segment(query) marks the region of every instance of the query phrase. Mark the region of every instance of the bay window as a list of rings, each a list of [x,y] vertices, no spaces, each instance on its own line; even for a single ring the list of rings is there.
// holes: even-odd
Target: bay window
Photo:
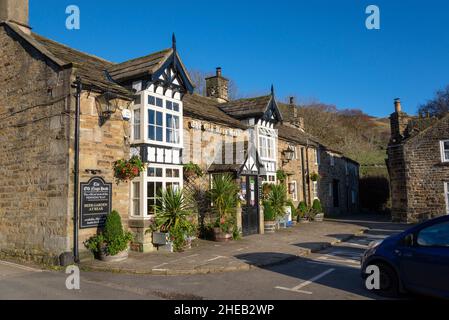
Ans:
[[[166,114],[166,138],[167,142],[177,144],[180,142],[180,129],[179,116],[174,115],[170,114]]]

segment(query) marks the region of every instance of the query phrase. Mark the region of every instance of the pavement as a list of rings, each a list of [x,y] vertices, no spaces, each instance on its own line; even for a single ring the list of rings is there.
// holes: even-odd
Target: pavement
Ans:
[[[205,274],[180,274],[171,276],[147,274],[136,274],[137,268],[131,269],[131,264],[126,266],[132,271],[123,273],[80,270],[80,290],[67,290],[66,285],[68,275],[62,270],[42,270],[37,267],[20,265],[5,261],[0,261],[0,299],[81,299],[94,300],[98,299],[165,300],[250,300],[360,300],[383,299],[365,288],[360,276],[360,256],[371,241],[381,239],[404,230],[409,226],[390,223],[383,221],[377,216],[369,217],[365,216],[354,219],[350,217],[307,225],[301,225],[295,228],[281,231],[273,235],[255,236],[227,244],[206,243],[183,253],[167,254],[165,269],[174,270],[171,266],[189,264],[189,266],[201,265],[202,259],[213,260],[206,263],[224,267],[225,263],[245,261],[252,271],[220,272]],[[140,255],[139,264],[153,266],[156,254]],[[351,232],[356,232],[371,227],[362,234],[350,236]],[[281,252],[283,259],[277,259],[278,264],[271,264]],[[248,247],[244,250],[240,250],[244,242]],[[222,258],[215,259],[219,253]]]
[[[254,268],[261,268],[283,264],[325,249],[340,242],[345,241],[369,229],[369,227],[356,222],[332,220],[300,224],[290,228],[280,230],[273,234],[255,235],[227,243],[219,243],[211,241],[197,240],[191,249],[178,253],[159,252],[149,253],[139,253],[131,252],[129,258],[123,262],[113,263],[107,263],[96,260],[84,262],[80,265],[83,271],[105,271],[117,273],[156,275],[190,275],[242,271]]]

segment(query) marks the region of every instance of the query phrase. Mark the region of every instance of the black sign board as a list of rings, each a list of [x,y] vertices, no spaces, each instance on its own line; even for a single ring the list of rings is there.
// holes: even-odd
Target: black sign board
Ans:
[[[106,216],[111,212],[112,202],[112,183],[107,183],[100,177],[92,177],[88,183],[80,183],[81,195],[80,209],[81,213],[80,220],[80,229],[103,227],[105,222]]]

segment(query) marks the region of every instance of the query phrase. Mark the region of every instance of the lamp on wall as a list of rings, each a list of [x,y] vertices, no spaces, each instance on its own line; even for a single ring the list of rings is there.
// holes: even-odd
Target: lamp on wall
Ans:
[[[97,99],[96,100],[97,110],[99,111],[100,117],[100,122],[102,126],[117,110],[119,106],[119,100],[117,99],[117,95],[114,94],[108,91],[95,98]]]
[[[284,160],[288,162],[289,161],[293,160],[295,156],[295,152],[294,147],[290,146],[285,150],[283,152],[284,156]]]

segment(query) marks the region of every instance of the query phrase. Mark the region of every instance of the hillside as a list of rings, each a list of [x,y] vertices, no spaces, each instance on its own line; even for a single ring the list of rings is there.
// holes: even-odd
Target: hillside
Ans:
[[[388,118],[377,118],[369,116],[358,110],[338,110],[333,106],[321,104],[314,104],[300,107],[300,114],[303,118],[304,116],[306,131],[319,138],[322,142],[342,152],[347,156],[355,160],[360,163],[362,176],[387,176],[387,172],[385,163],[386,155],[386,150],[390,135],[390,126]]]

